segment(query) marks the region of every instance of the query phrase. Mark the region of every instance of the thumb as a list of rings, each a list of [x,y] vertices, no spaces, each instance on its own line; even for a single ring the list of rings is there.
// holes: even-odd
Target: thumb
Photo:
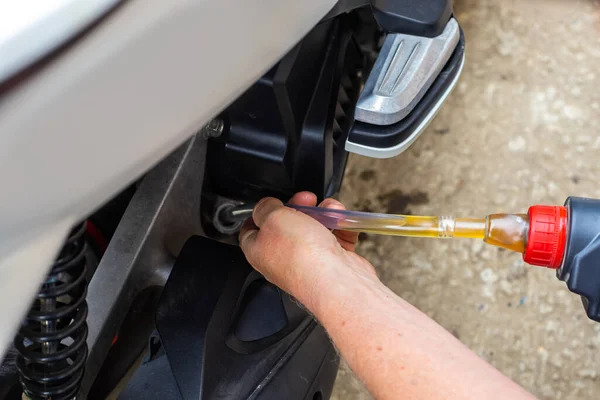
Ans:
[[[251,265],[255,266],[260,258],[261,254],[261,246],[258,239],[259,233],[259,227],[264,225],[269,216],[276,210],[284,207],[282,202],[274,198],[264,198],[258,202],[254,208],[252,218],[248,219],[243,225],[239,234],[239,244]]]
[[[267,197],[259,201],[254,208],[252,218],[257,227],[262,227],[270,214],[279,209],[284,207],[283,203],[279,200],[271,197]]]
[[[258,233],[258,229],[251,218],[245,222],[240,230],[239,237],[239,245],[242,250],[247,256],[251,253],[254,246],[256,242]]]

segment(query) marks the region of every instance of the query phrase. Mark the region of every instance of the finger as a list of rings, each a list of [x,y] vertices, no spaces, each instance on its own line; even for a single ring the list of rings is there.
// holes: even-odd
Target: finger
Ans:
[[[244,254],[249,258],[257,238],[258,230],[252,219],[248,219],[243,225],[241,229],[240,228],[239,239],[240,246]]]
[[[312,193],[307,191],[302,191],[304,192],[299,192],[294,195],[289,201],[289,205],[290,204],[305,206],[315,206],[317,202],[317,198],[315,194]]]
[[[341,246],[345,249],[350,251],[354,251],[357,243],[358,239],[359,232],[346,231],[340,230],[334,230],[333,233],[336,237]],[[340,202],[332,198],[328,198],[323,201],[318,207],[326,208],[342,210],[346,209],[344,205]]]
[[[332,198],[328,198],[324,200],[319,204],[319,207],[324,208],[336,209],[340,210],[344,210],[346,209],[344,205],[340,202]]]
[[[252,218],[250,218],[243,222],[241,229],[240,227],[239,237],[241,238],[247,231],[256,230],[258,229]]]
[[[267,197],[259,201],[254,208],[252,216],[253,220],[257,227],[261,227],[261,225],[265,222],[267,218],[270,214],[278,209],[283,207],[283,203],[279,200],[271,197]]]

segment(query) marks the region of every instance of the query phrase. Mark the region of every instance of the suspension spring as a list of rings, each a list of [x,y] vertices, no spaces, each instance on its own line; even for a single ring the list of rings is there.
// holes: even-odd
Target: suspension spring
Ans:
[[[58,257],[55,261],[15,339],[15,346],[19,353],[17,360],[17,368],[20,374],[20,382],[25,396],[33,400],[67,400],[76,399],[82,379],[88,350],[86,341],[88,332],[86,321],[88,310],[86,301],[87,279],[85,222],[72,230]]]

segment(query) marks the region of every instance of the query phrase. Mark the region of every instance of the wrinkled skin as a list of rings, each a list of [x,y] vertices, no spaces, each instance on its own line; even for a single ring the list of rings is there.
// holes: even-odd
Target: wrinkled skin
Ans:
[[[376,279],[375,270],[369,262],[354,252],[358,239],[358,233],[345,231],[330,231],[314,219],[294,209],[285,207],[281,201],[273,198],[264,198],[254,208],[253,217],[246,222],[240,231],[240,245],[251,265],[265,276],[269,281],[298,298],[310,309],[313,296],[302,293],[301,288],[311,287],[316,289],[321,281],[330,277],[334,280],[337,268],[351,268],[358,274],[370,279]],[[309,192],[300,192],[293,196],[288,203],[305,206],[315,206],[317,200],[315,195]],[[329,198],[322,202],[319,207],[334,209],[345,209],[344,205],[334,199]]]

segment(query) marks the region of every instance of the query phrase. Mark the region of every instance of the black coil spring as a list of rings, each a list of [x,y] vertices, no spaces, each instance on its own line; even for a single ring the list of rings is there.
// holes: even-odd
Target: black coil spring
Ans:
[[[88,310],[86,301],[87,283],[85,224],[83,223],[73,229],[42,286],[15,340],[15,346],[19,353],[17,365],[24,394],[31,399],[41,399],[64,400],[76,398],[82,379],[88,350],[86,341],[88,332],[86,321]]]

